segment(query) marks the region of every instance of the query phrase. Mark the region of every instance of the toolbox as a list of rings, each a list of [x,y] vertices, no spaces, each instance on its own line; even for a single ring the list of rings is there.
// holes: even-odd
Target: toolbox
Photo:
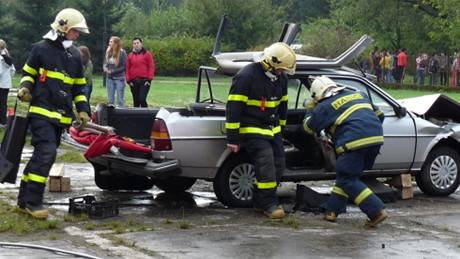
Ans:
[[[96,198],[92,195],[84,195],[86,196],[81,196],[69,198],[69,214],[76,215],[86,214],[92,219],[101,219],[118,216],[119,212],[119,201],[114,199],[110,200],[100,201],[96,201]]]

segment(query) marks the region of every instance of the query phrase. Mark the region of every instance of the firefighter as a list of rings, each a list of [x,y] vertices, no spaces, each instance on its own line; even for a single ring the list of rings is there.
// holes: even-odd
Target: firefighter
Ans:
[[[285,159],[281,134],[281,128],[286,125],[286,118],[288,97],[287,92],[287,74],[294,74],[296,65],[296,56],[293,50],[285,43],[277,42],[265,48],[259,62],[254,62],[241,69],[234,77],[227,101],[226,114],[227,147],[234,153],[238,153],[242,147],[254,163],[256,179],[253,191],[253,205],[256,211],[263,212],[268,218],[283,218],[285,214],[284,209],[279,205],[276,191],[285,167]]]
[[[28,111],[29,125],[32,136],[31,143],[34,148],[33,155],[23,171],[18,198],[18,206],[35,218],[44,219],[48,218],[48,212],[43,206],[43,194],[49,172],[55,160],[57,148],[60,144],[60,139],[63,129],[69,126],[75,118],[72,110],[74,102],[78,113],[77,119],[85,125],[89,120],[90,108],[83,89],[86,84],[79,50],[71,43],[79,38],[80,33],[89,33],[85,18],[78,10],[68,8],[60,11],[51,25],[51,30],[43,36],[43,40],[33,44],[27,60],[23,68],[23,73],[17,97],[24,102],[31,102]]]
[[[347,202],[350,198],[369,218],[366,222],[367,226],[373,227],[387,218],[383,202],[360,180],[363,170],[371,169],[384,141],[382,123],[384,118],[383,114],[376,106],[372,105],[367,95],[362,92],[349,90],[339,86],[329,78],[321,75],[313,81],[310,91],[313,99],[310,107],[314,107],[312,111],[308,113],[304,121],[304,128],[306,132],[319,134],[324,130],[331,139],[337,155],[336,168],[337,178],[330,197],[324,206],[326,210],[325,220],[335,222],[338,215],[345,212]]]

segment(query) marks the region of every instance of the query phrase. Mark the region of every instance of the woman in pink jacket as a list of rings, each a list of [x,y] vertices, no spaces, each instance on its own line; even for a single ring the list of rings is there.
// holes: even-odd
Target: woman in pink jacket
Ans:
[[[154,78],[155,66],[153,55],[143,47],[142,39],[135,37],[132,42],[133,44],[133,50],[128,56],[126,64],[126,79],[130,87],[133,98],[134,107],[149,107],[146,100],[150,88],[151,82]]]

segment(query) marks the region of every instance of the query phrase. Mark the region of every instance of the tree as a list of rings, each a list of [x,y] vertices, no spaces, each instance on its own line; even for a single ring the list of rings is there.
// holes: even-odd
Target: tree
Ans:
[[[74,4],[76,9],[80,10],[86,18],[90,33],[89,35],[82,35],[78,41],[79,46],[85,44],[90,48],[94,65],[95,71],[101,71],[103,59],[110,35],[111,36],[117,35],[117,31],[114,29],[114,25],[123,17],[126,7],[126,2],[119,0],[103,0],[97,1],[76,0],[72,1],[68,1]]]
[[[301,24],[308,23],[319,18],[329,18],[330,8],[329,1],[327,0],[272,0],[272,4],[276,6],[280,6],[282,11],[282,21],[288,22],[303,23]]]
[[[281,23],[279,20],[279,9],[267,0],[184,0],[184,5],[187,15],[188,22],[190,23],[191,33],[196,36],[210,36],[216,34],[221,17],[225,14],[229,16],[229,22],[224,35],[224,41],[240,50],[245,50],[263,44],[267,44],[274,40],[280,31],[281,27]]]
[[[10,35],[11,39],[9,44],[12,55],[14,59],[14,63],[18,70],[22,67],[26,59],[32,43],[39,41],[46,32],[50,30],[50,24],[54,21],[54,17],[60,9],[59,1],[55,0],[33,1],[35,0],[19,0],[11,3],[9,11],[14,22],[9,25]]]
[[[429,37],[429,32],[433,30],[433,24],[427,21],[424,17],[424,13],[410,1],[400,0],[389,0],[385,1],[375,0],[331,0],[332,18],[337,20],[347,26],[353,31],[370,34],[377,40],[377,44],[381,47],[389,49],[398,49],[404,46],[411,51],[428,50],[434,50],[439,46],[440,42],[436,41]]]

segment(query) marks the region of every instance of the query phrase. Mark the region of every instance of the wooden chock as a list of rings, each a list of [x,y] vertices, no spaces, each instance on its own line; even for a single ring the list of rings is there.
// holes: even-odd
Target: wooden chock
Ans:
[[[49,177],[48,180],[48,188],[49,192],[71,192],[70,177],[64,176],[65,172],[65,164],[63,163],[57,163],[55,164],[54,164],[50,171]]]
[[[413,198],[413,192],[412,177],[410,173],[406,173],[408,174],[403,174],[392,177],[390,181],[388,182],[390,186],[395,187],[397,190],[397,194],[400,199],[409,199]]]

